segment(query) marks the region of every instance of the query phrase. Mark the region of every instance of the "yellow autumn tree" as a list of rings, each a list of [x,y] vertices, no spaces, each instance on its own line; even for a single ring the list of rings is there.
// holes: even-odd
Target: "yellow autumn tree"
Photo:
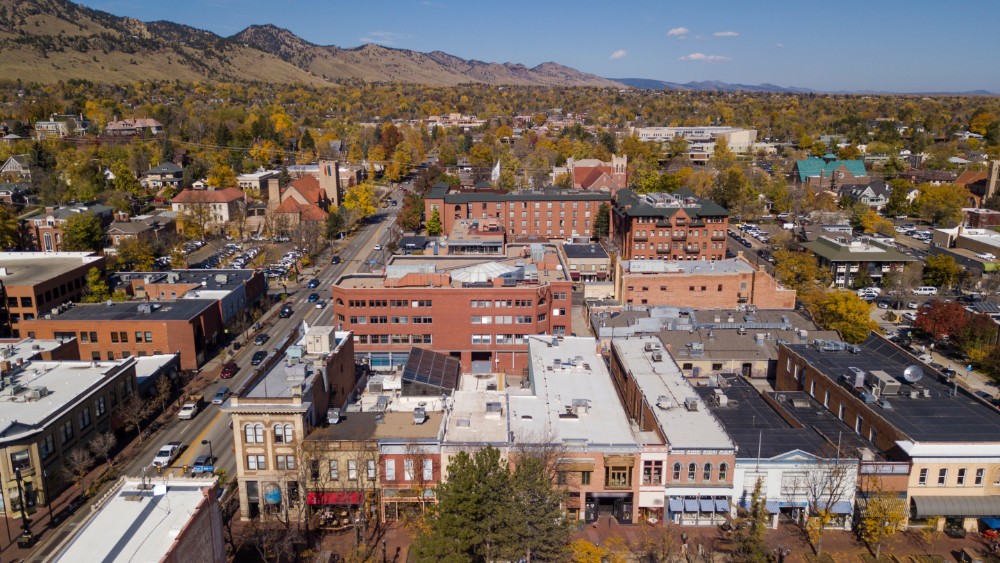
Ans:
[[[368,182],[348,187],[345,193],[343,204],[344,208],[362,218],[369,216],[375,213],[377,208],[377,198],[374,185]]]

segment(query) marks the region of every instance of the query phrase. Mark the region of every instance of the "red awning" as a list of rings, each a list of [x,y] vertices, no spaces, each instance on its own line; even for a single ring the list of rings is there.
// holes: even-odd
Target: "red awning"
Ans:
[[[575,281],[580,279],[580,272],[570,272],[571,278],[571,279]]]
[[[606,279],[607,277],[607,273],[605,272],[597,272],[597,278],[600,279]]]
[[[306,499],[307,504],[312,505],[360,505],[363,498],[362,493],[358,492],[344,492],[339,491],[335,492],[308,492]]]

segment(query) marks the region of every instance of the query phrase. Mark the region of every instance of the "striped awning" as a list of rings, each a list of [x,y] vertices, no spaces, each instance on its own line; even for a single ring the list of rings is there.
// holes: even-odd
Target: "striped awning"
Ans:
[[[698,512],[699,508],[698,501],[693,499],[684,499],[684,512],[693,513]]]
[[[730,512],[730,504],[728,500],[716,499],[715,502],[715,508],[716,512],[722,513],[726,513]]]
[[[1000,517],[1000,496],[996,495],[976,497],[944,496],[916,496],[911,498],[917,518],[926,518],[935,516],[950,517]]]
[[[700,511],[703,513],[711,513],[715,511],[715,504],[713,499],[700,499]]]
[[[683,512],[683,501],[680,499],[669,499],[668,506],[670,512],[675,513]]]

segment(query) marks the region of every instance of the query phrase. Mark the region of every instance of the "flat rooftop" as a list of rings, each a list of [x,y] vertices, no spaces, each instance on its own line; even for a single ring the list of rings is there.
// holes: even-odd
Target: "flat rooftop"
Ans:
[[[543,284],[559,281],[569,281],[569,274],[554,245],[533,244],[529,245],[508,245],[505,252],[498,255],[465,255],[429,256],[395,255],[388,262],[383,274],[347,274],[340,277],[334,284],[343,288],[438,288],[493,287],[496,278],[503,278],[514,285],[505,285],[496,289],[519,287],[523,284]]]
[[[5,372],[4,365],[8,362],[12,369],[16,369],[18,363],[28,361],[43,353],[52,352],[69,341],[58,340],[54,339],[43,339],[27,338],[15,342],[12,341],[0,343],[0,372]]]
[[[672,450],[707,449],[730,451],[735,446],[718,420],[705,408],[695,389],[685,377],[669,353],[663,350],[659,340],[655,336],[625,339],[617,338],[611,342],[628,373],[633,377],[640,392],[649,406]],[[693,405],[697,408],[690,409],[685,405]]]
[[[165,494],[153,490],[139,491],[139,479],[128,479],[114,493],[101,509],[96,511],[53,560],[65,563],[90,563],[96,561],[133,561],[140,562],[161,561],[172,548],[178,533],[190,522],[192,515],[204,501],[206,490],[214,486],[215,479],[154,479],[152,484],[165,486]]]
[[[889,262],[912,262],[916,259],[867,237],[855,238],[834,238],[830,236],[820,236],[815,241],[802,243],[803,247],[831,262],[849,262],[866,261]]]
[[[774,402],[768,402],[757,389],[740,377],[722,378],[722,387],[700,387],[695,390],[738,447],[737,459],[758,459],[769,459],[797,450],[827,458],[835,457],[839,440],[841,457],[857,458],[857,449],[872,448],[846,425],[805,392],[787,392],[768,394]],[[780,414],[778,409],[782,409],[795,425]],[[717,392],[726,396],[724,402],[717,399]]]
[[[592,338],[578,337],[557,338],[549,336],[529,336],[530,372],[529,389],[509,389],[509,414],[511,430],[517,442],[545,441],[550,438],[568,444],[580,444],[592,448],[629,448],[638,446],[636,433],[617,398],[617,394],[603,359],[597,353],[596,343]]]
[[[53,320],[96,321],[147,321],[151,322],[164,321],[189,320],[195,318],[208,308],[216,306],[218,301],[207,299],[186,299],[166,302],[158,302],[152,303],[141,301],[114,302],[110,305],[104,304],[77,304],[63,312],[52,317]],[[151,312],[140,312],[140,307],[144,311],[148,309]]]
[[[12,384],[0,390],[0,444],[6,439],[16,439],[25,434],[37,431],[77,403],[88,399],[91,393],[122,372],[133,368],[137,361],[131,357],[123,360],[107,361],[26,361],[18,371],[12,371],[5,375],[13,378]],[[46,389],[43,394],[32,393],[42,388]]]
[[[604,248],[600,244],[594,243],[588,244],[564,244],[563,247],[564,252],[569,259],[608,259],[609,256]]]
[[[894,396],[886,395],[881,397],[889,402],[890,409],[871,403],[868,407],[915,442],[937,442],[958,443],[981,442],[1000,443],[1000,411],[959,386],[956,395],[951,395],[954,387],[939,381],[931,367],[923,367],[924,376],[912,386],[902,379],[903,370],[908,366],[921,364],[916,358],[889,342],[872,334],[860,347],[858,354],[847,350],[831,351],[821,350],[813,345],[789,345],[788,349],[799,355],[824,375],[837,383],[841,383],[841,378],[852,373],[851,367],[864,370],[870,379],[872,371],[882,371],[901,383],[899,394]],[[909,399],[909,391],[917,388],[929,390],[930,398]]]
[[[335,353],[346,338],[350,337],[350,331],[333,331],[334,343],[334,350],[310,351],[307,346],[307,337],[312,334],[323,333],[329,334],[334,327],[315,326],[309,328],[309,332],[301,337],[297,342],[286,349],[284,357],[278,361],[264,374],[257,379],[247,391],[241,394],[241,398],[256,399],[252,404],[261,404],[261,399],[279,399],[283,401],[291,399],[294,387],[302,386],[303,405],[307,403],[306,399],[311,396],[309,388],[315,381],[315,377],[320,371],[325,369],[326,362],[322,361],[324,356]],[[317,367],[314,362],[321,361],[323,367]]]
[[[676,261],[654,260],[627,260],[621,262],[624,272],[630,274],[647,274],[710,275],[730,275],[742,273],[751,273],[756,270],[744,260],[736,259],[728,259],[726,260],[702,261]]]
[[[34,286],[82,267],[87,267],[103,260],[102,256],[96,256],[91,252],[0,252],[0,281],[6,286]]]
[[[141,387],[145,380],[159,372],[172,363],[174,363],[175,371],[178,365],[179,354],[158,354],[147,356],[136,356],[136,374],[137,384]]]
[[[445,441],[449,443],[494,444],[506,444],[509,438],[508,403],[506,393],[496,390],[496,378],[482,378],[469,374],[463,376],[460,390],[454,393],[446,428]]]
[[[122,285],[130,285],[134,281],[141,281],[151,284],[200,284],[204,290],[220,290],[228,292],[253,278],[255,271],[251,269],[177,269],[162,272],[118,272],[111,275],[110,282],[113,289]]]
[[[442,411],[426,412],[426,421],[421,424],[415,424],[412,412],[350,412],[342,413],[338,423],[317,427],[307,436],[307,440],[323,441],[378,440],[392,440],[399,439],[423,441],[433,441],[438,439],[442,432],[442,425],[445,415]]]
[[[806,331],[805,335],[797,330],[763,329],[743,329],[723,328],[721,329],[697,329],[692,332],[680,330],[665,330],[658,333],[659,338],[675,360],[679,363],[703,360],[729,360],[752,361],[763,359],[777,360],[779,342],[805,344],[814,339],[838,339],[840,334],[835,331]]]

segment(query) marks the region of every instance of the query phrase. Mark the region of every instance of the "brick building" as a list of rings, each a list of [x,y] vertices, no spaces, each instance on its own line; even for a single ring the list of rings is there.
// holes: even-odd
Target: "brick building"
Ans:
[[[393,256],[382,273],[342,275],[332,286],[332,299],[335,318],[339,327],[353,332],[358,359],[374,369],[390,369],[404,363],[412,345],[449,354],[461,360],[463,369],[481,372],[523,370],[527,364],[527,336],[534,334],[567,335],[571,333],[572,283],[557,249],[549,244],[508,245],[504,256]]]
[[[942,517],[937,526],[977,531],[979,517],[1000,515],[1000,412],[987,401],[974,395],[964,387],[944,380],[931,368],[881,336],[873,333],[864,343],[854,346],[835,341],[818,340],[811,344],[779,345],[776,391],[804,391],[889,459],[911,463],[906,493],[910,526],[924,526],[931,518]]]
[[[207,352],[223,342],[223,324],[218,301],[214,299],[179,299],[171,302],[153,303],[137,301],[76,305],[50,317],[21,322],[21,333],[31,338],[47,339],[78,338],[81,358],[94,361],[172,353],[179,353],[181,369],[196,369],[207,359]]]
[[[602,203],[610,203],[611,193],[604,191],[568,190],[553,188],[509,192],[489,189],[463,190],[440,184],[431,189],[425,199],[425,218],[429,220],[437,209],[445,233],[451,232],[456,222],[471,220],[496,219],[511,237],[535,236],[547,239],[575,236],[592,236],[595,218]]]
[[[319,451],[304,447],[305,438],[325,420],[331,406],[345,404],[356,383],[353,344],[350,334],[327,326],[313,326],[303,336],[296,331],[290,338],[295,344],[271,354],[255,372],[243,391],[225,403],[222,410],[232,418],[237,474],[239,479],[241,515],[244,520],[263,514],[278,514],[287,509],[298,517],[305,504],[312,505],[306,492],[315,490],[319,475]]]
[[[266,278],[260,271],[249,269],[195,270],[174,270],[162,272],[119,272],[112,275],[110,281],[111,291],[123,290],[127,295],[150,302],[164,302],[179,299],[216,299],[223,325],[229,326],[234,320],[242,322],[238,329],[249,322],[250,308],[258,304],[267,292]]]
[[[23,220],[23,226],[27,234],[28,244],[32,249],[41,252],[60,252],[63,248],[63,228],[67,220],[73,216],[88,213],[97,215],[104,228],[113,221],[113,208],[102,204],[86,205],[81,205],[71,207],[46,207],[45,210],[32,215]]]
[[[624,260],[720,260],[725,258],[729,211],[709,200],[698,198],[692,191],[682,188],[670,194],[665,193],[637,194],[630,189],[617,192],[611,212],[611,237],[620,249]]]
[[[220,230],[246,212],[246,195],[234,186],[215,190],[201,190],[185,189],[171,200],[172,210],[178,214],[177,227],[180,233],[184,227],[184,222],[188,221],[211,230]]]
[[[77,447],[84,447],[98,433],[118,430],[122,422],[112,413],[137,390],[135,358],[110,362],[24,360],[20,362],[3,371],[5,400],[0,405],[0,482],[3,488],[4,503],[0,503],[0,513],[8,518],[19,513],[21,502],[16,479],[20,474],[23,498],[30,512],[46,503],[73,482],[63,471],[65,455]]]
[[[104,257],[96,256],[89,252],[56,252],[50,253],[28,252],[0,252],[0,337],[17,337],[21,336],[20,325],[22,321],[37,319],[67,303],[80,301],[86,286],[86,274],[91,268],[104,269]]]
[[[578,189],[608,191],[612,194],[628,186],[628,156],[612,155],[612,160],[608,162],[597,159],[583,159],[578,161],[571,157],[567,159],[565,166],[561,167],[554,167],[551,178],[553,185],[561,175],[568,174],[572,181],[572,188]]]
[[[653,434],[666,445],[659,467],[659,478],[649,493],[660,497],[659,511],[650,510],[651,516],[682,525],[717,525],[726,520],[733,509],[734,481],[736,446],[717,419],[702,405],[694,388],[655,337],[612,340],[610,372],[618,396],[628,418],[634,421],[640,431]]]
[[[794,290],[782,288],[772,276],[741,258],[727,260],[697,261],[625,260],[617,264],[615,275],[615,296],[622,304],[645,305],[692,306],[697,309],[735,309],[741,306],[752,305],[762,309],[791,309],[795,307],[796,294]]]

